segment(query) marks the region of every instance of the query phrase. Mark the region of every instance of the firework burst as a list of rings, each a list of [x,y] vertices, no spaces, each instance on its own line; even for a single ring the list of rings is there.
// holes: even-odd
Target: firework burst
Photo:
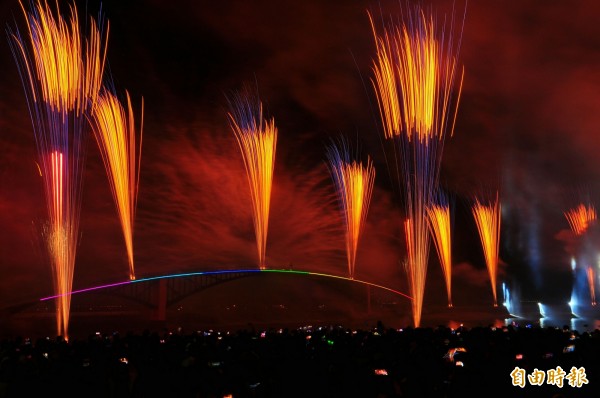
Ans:
[[[379,34],[372,18],[369,14],[376,47],[376,56],[373,62],[374,77],[372,82],[376,95],[385,138],[396,141],[398,149],[396,156],[399,170],[404,179],[398,183],[403,189],[406,218],[405,229],[408,259],[405,263],[411,291],[414,326],[420,325],[430,242],[427,212],[437,185],[444,141],[447,134],[452,135],[462,84],[462,75],[457,66],[457,57],[461,40],[455,41],[452,32],[455,18],[451,19],[448,31],[445,24],[438,26],[432,13],[417,6],[404,12],[402,25],[391,24],[384,26],[383,33]],[[457,82],[459,73],[458,94],[454,93],[453,88]]]
[[[266,245],[268,229],[269,215],[277,138],[277,130],[274,119],[264,120],[262,103],[257,97],[246,92],[236,95],[231,104],[231,111],[229,115],[230,123],[236,137],[243,159],[250,188],[253,210],[253,217],[258,253],[258,262],[260,269],[266,269]]]
[[[495,200],[488,204],[484,204],[477,198],[472,210],[477,226],[483,249],[486,264],[490,279],[494,302],[494,306],[497,306],[497,298],[496,289],[497,273],[499,257],[499,247],[501,220],[501,209],[498,194],[496,194]]]
[[[582,203],[576,207],[565,212],[564,214],[572,231],[580,240],[582,247],[579,249],[583,252],[587,251],[587,246],[591,243],[589,240],[590,228],[597,222],[597,213],[595,207],[591,204],[585,205]],[[595,273],[593,267],[588,266],[585,270],[590,295],[591,305],[596,306],[595,291]]]
[[[140,134],[139,145],[136,147],[136,134],[133,111],[130,96],[126,92],[127,102],[127,112],[123,107],[115,94],[105,89],[98,98],[92,109],[91,125],[100,150],[119,217],[126,246],[129,266],[129,276],[131,280],[135,279],[135,274],[133,250],[133,232],[139,182],[139,170],[141,151],[141,144],[143,117],[143,104],[142,108],[142,121],[140,125]]]
[[[451,288],[451,268],[452,264],[451,229],[450,205],[447,196],[441,192],[437,196],[435,202],[430,205],[427,209],[431,234],[433,238],[441,267],[443,272],[446,285],[448,303],[448,307],[452,307]]]
[[[588,229],[597,219],[597,214],[596,210],[594,206],[590,204],[587,206],[581,203],[578,207],[571,209],[564,213],[571,228],[574,233],[579,236],[583,235]]]
[[[341,211],[345,221],[346,231],[346,248],[349,278],[354,278],[356,261],[356,256],[360,234],[365,224],[372,193],[375,176],[375,169],[370,158],[367,161],[366,165],[350,159],[349,149],[344,140],[341,140],[339,148],[335,143],[328,148],[327,155],[329,162],[329,167],[336,189]]]
[[[82,176],[84,160],[83,148],[85,137],[86,113],[97,98],[101,84],[106,52],[106,36],[102,35],[102,23],[99,27],[94,20],[90,19],[88,37],[84,38],[80,32],[76,6],[71,6],[69,20],[65,19],[58,8],[54,13],[47,3],[37,3],[29,12],[22,6],[27,26],[27,38],[22,37],[18,29],[9,31],[10,44],[22,81],[32,122],[38,154],[38,161],[43,182],[48,214],[48,225],[45,229],[53,275],[55,293],[63,296],[57,301],[56,318],[58,334],[67,338],[70,307],[70,293],[72,286],[79,222]]]

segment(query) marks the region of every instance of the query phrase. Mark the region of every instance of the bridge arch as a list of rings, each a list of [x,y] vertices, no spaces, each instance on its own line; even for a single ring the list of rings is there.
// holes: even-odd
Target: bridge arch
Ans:
[[[410,296],[398,290],[385,286],[367,281],[329,274],[307,271],[283,269],[236,269],[234,270],[202,271],[162,275],[124,281],[75,290],[70,294],[75,295],[90,293],[107,294],[133,302],[153,311],[153,319],[162,321],[166,320],[166,311],[188,297],[204,290],[235,280],[263,275],[311,276],[320,279],[331,279],[363,285],[369,288],[379,289],[393,294],[406,300],[413,300]],[[38,299],[38,303],[50,302],[60,296],[54,295]]]
[[[246,276],[274,273],[279,274],[297,275],[314,276],[326,278],[342,280],[382,289],[403,297],[412,301],[412,297],[398,290],[386,286],[363,280],[336,275],[309,271],[305,271],[284,269],[234,269],[232,270],[203,271],[169,274],[149,277],[96,286],[75,290],[69,294],[73,295],[103,289],[120,287],[125,286],[136,286],[141,283],[163,280],[180,280],[183,278],[191,278],[191,280],[202,278],[207,278],[214,281],[213,285]],[[51,296],[40,298],[40,302],[54,299],[62,295]]]

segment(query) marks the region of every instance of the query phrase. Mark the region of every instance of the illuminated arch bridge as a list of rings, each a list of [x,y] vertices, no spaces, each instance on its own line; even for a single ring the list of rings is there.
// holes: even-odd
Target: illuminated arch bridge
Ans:
[[[172,274],[125,281],[86,288],[72,291],[71,296],[89,292],[104,292],[131,300],[155,310],[156,318],[163,321],[166,317],[166,309],[176,304],[189,296],[213,286],[246,277],[271,274],[305,276],[340,280],[363,285],[387,291],[412,301],[410,296],[398,290],[370,282],[341,276],[307,271],[276,269],[239,269],[235,270],[200,271],[196,272]],[[59,295],[40,298],[39,302],[45,302],[56,299]]]

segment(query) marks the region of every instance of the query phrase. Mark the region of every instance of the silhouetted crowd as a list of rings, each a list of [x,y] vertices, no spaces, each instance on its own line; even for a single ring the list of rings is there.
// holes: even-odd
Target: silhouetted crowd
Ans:
[[[587,397],[600,396],[600,330],[582,333],[564,328],[544,328],[524,326],[460,328],[454,330],[446,327],[394,330],[379,325],[371,330],[352,330],[340,327],[304,327],[296,329],[246,330],[233,333],[212,331],[110,334],[95,334],[84,340],[40,339],[33,341],[24,338],[2,341],[0,348],[0,397],[234,397],[515,397]]]

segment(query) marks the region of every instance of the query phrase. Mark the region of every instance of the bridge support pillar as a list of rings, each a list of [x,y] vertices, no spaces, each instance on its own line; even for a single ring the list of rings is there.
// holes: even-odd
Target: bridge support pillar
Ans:
[[[366,287],[367,293],[367,314],[371,315],[371,286],[367,285]]]
[[[160,321],[166,321],[167,294],[167,279],[159,279],[157,286],[157,290],[156,301],[153,313],[153,320]]]

